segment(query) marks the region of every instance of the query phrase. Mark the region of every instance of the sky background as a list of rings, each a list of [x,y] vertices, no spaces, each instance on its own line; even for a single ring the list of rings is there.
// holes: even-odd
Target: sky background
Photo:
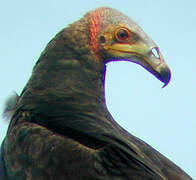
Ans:
[[[196,115],[196,60],[195,56],[196,32],[196,0],[190,0],[122,0],[87,0],[79,1],[53,0],[15,1],[8,0],[6,1],[1,1],[0,12],[0,80],[1,84],[0,93],[0,114],[2,112],[6,98],[14,91],[20,94],[23,88],[31,75],[32,69],[44,48],[51,38],[65,26],[77,20],[90,10],[103,6],[108,6],[117,9],[130,17],[137,22],[152,39],[158,44],[164,57],[172,72],[172,79],[170,83],[166,88],[162,89],[162,83],[140,66],[129,62],[114,62],[107,65],[106,91],[107,105],[111,113],[117,122],[131,133],[145,141],[170,159],[184,170],[196,180],[196,123],[195,119]],[[6,134],[7,127],[7,123],[0,117],[0,143]]]

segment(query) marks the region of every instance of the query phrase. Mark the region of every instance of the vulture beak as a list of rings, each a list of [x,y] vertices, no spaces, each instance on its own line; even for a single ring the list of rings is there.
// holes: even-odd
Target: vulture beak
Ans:
[[[143,67],[164,83],[164,88],[169,82],[171,77],[171,73],[169,68],[165,62],[161,53],[159,49],[153,41],[146,37],[143,40],[139,40],[133,43],[115,43],[111,45],[107,45],[103,48],[108,51],[111,54],[116,57],[120,60],[130,61],[140,65]]]

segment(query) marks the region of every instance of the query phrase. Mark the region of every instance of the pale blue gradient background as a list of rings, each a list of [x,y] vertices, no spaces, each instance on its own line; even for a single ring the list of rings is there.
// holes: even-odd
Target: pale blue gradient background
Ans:
[[[2,112],[4,102],[7,96],[13,91],[20,93],[30,76],[33,67],[41,52],[52,37],[65,26],[80,18],[88,11],[97,7],[104,6],[112,7],[121,11],[139,23],[144,30],[159,46],[163,54],[165,59],[172,71],[172,79],[170,84],[166,88],[162,89],[162,83],[138,65],[126,62],[117,62],[108,64],[106,86],[107,104],[109,109],[117,122],[130,132],[144,140],[177,164],[196,180],[196,123],[195,119],[196,115],[196,59],[195,55],[196,51],[196,0],[159,0],[112,0],[104,0],[62,1],[43,0],[25,1],[9,1],[1,1],[0,10],[0,80],[1,84],[0,93],[0,108]],[[0,142],[5,136],[7,125],[2,119],[0,122]]]

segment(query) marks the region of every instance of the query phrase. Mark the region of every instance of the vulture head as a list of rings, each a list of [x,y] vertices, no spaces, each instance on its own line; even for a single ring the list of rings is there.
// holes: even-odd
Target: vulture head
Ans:
[[[170,71],[167,65],[164,60],[159,48],[144,32],[135,22],[123,14],[115,10],[108,8],[101,8],[87,14],[85,18],[88,18],[89,24],[89,37],[91,49],[95,52],[99,60],[106,62],[122,60],[133,62],[139,64],[150,72],[166,85],[169,83],[171,75]]]

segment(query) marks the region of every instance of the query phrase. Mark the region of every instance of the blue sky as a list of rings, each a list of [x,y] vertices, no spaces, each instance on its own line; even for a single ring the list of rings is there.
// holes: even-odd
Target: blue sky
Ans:
[[[192,0],[159,0],[161,1],[153,0],[119,0],[90,0],[76,1],[77,0],[68,1],[53,0],[15,1],[9,0],[1,2],[0,11],[1,33],[0,54],[0,80],[1,84],[0,95],[0,112],[2,113],[4,102],[9,95],[13,91],[20,93],[31,75],[31,71],[41,52],[52,37],[65,26],[80,18],[87,12],[92,9],[103,6],[108,6],[119,10],[135,20],[144,30],[159,46],[164,57],[172,72],[172,79],[169,85],[163,89],[161,88],[162,84],[154,77],[142,68],[135,64],[127,62],[117,62],[108,64],[107,68],[106,89],[107,104],[110,111],[117,122],[131,133],[147,142],[178,165],[194,178],[196,178],[196,158],[195,154],[196,144],[196,81],[195,77],[196,67],[195,48],[196,38],[195,34],[196,30],[196,13],[195,9],[196,5],[196,1]],[[0,126],[0,143],[6,134],[7,125],[5,121],[1,117]]]

